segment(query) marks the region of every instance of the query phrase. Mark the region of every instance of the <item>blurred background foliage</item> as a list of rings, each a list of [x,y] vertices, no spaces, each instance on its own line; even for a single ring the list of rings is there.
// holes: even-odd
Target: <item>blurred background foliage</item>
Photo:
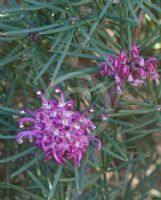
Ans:
[[[109,78],[103,78],[98,75],[98,65],[105,57],[107,53],[117,55],[123,48],[129,53],[132,42],[136,42],[145,58],[152,55],[160,59],[161,55],[161,0],[155,0],[52,0],[1,0],[0,17],[0,135],[0,200],[41,200],[45,199],[52,200],[154,200],[161,199],[161,112],[161,83],[157,86],[148,80],[145,87],[136,88],[126,84],[120,98],[116,99],[113,93],[113,80]],[[67,98],[72,97],[76,98],[76,109],[81,110],[93,105],[96,111],[91,116],[97,128],[96,133],[102,140],[103,147],[100,154],[91,146],[85,158],[82,162],[80,168],[76,168],[69,162],[61,167],[52,161],[44,161],[42,153],[26,141],[22,145],[18,145],[15,140],[16,134],[20,131],[17,125],[17,120],[22,115],[20,111],[24,106],[35,110],[41,103],[35,95],[37,90],[42,90],[48,96],[54,96],[54,86],[59,84],[64,90]],[[103,112],[108,112],[108,118],[103,121],[98,115]]]

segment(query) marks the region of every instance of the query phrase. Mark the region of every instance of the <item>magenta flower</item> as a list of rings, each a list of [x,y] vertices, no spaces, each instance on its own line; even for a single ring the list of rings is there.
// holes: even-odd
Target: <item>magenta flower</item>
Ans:
[[[125,51],[121,51],[120,55],[119,56],[107,55],[107,58],[111,64],[110,66],[107,62],[102,62],[99,67],[100,69],[100,74],[103,76],[113,76],[115,80],[116,92],[117,94],[121,94],[122,88],[123,83],[126,81],[130,82],[133,86],[138,86],[144,84],[147,78],[151,78],[153,80],[158,84],[159,82],[159,75],[156,69],[159,64],[159,62],[156,58],[152,57],[151,57],[146,60],[141,56],[140,55],[140,51],[138,47],[134,44],[131,48],[131,57],[128,57]]]
[[[21,144],[24,138],[29,138],[29,142],[34,142],[37,147],[42,149],[45,153],[45,157],[48,161],[53,159],[60,164],[64,164],[66,160],[73,160],[75,165],[78,166],[80,165],[80,162],[85,154],[91,142],[96,145],[99,151],[101,148],[101,144],[100,140],[93,136],[92,135],[91,131],[95,129],[93,122],[88,118],[86,113],[82,114],[78,111],[74,111],[74,100],[65,101],[63,93],[60,89],[56,89],[56,92],[61,94],[59,100],[53,99],[48,99],[39,91],[36,93],[41,97],[42,101],[42,106],[38,109],[33,112],[27,109],[24,111],[32,116],[30,117],[24,117],[20,119],[19,124],[19,128],[24,128],[27,122],[31,124],[25,131],[21,131],[17,136],[17,142]]]

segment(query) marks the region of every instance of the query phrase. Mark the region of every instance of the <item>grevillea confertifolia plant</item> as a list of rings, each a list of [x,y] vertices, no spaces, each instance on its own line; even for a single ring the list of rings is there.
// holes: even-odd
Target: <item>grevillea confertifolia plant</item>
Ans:
[[[161,59],[161,0],[124,0],[70,1],[28,0],[8,1],[2,0],[0,11],[0,55],[1,59],[0,66],[0,176],[0,199],[7,200],[22,199],[45,200],[123,200],[156,199],[161,198],[160,186],[161,182],[160,172],[161,166],[161,87],[160,77],[161,67],[159,63]]]
[[[101,143],[99,139],[92,135],[92,131],[96,128],[91,119],[87,117],[88,112],[82,113],[74,110],[74,100],[65,101],[64,94],[58,87],[55,91],[60,94],[59,100],[53,99],[47,99],[39,90],[37,93],[41,98],[42,102],[42,106],[34,112],[24,108],[24,112],[30,114],[30,117],[24,117],[20,119],[19,124],[19,128],[24,128],[26,123],[31,123],[27,130],[21,131],[17,136],[17,143],[23,143],[23,139],[27,137],[31,143],[34,140],[36,146],[44,151],[46,160],[54,160],[60,164],[64,164],[66,160],[70,160],[74,161],[74,165],[79,166],[82,159],[91,143],[95,144],[100,151],[101,147]]]
[[[107,55],[107,59],[110,63],[104,62],[103,62],[99,65],[100,73],[103,76],[113,76],[115,80],[116,92],[119,95],[122,91],[122,87],[124,82],[127,81],[133,85],[134,86],[139,86],[144,84],[146,79],[150,78],[156,82],[157,85],[159,82],[159,75],[157,71],[156,72],[156,68],[159,64],[159,61],[154,57],[149,57],[148,59],[144,59],[141,55],[140,57],[140,51],[138,47],[134,44],[133,44],[131,48],[131,54],[128,58],[128,56],[124,49],[121,52],[119,56]]]
[[[74,100],[65,101],[63,91],[59,88],[55,89],[55,91],[60,94],[59,100],[53,99],[48,99],[39,91],[36,93],[41,97],[42,101],[42,107],[33,112],[28,109],[24,109],[23,113],[24,111],[32,116],[29,117],[24,117],[20,119],[19,124],[19,128],[24,128],[25,122],[30,122],[31,124],[26,130],[22,131],[17,135],[17,139],[18,143],[23,143],[23,138],[28,137],[30,142],[35,141],[35,145],[39,148],[43,149],[45,153],[45,160],[54,160],[60,164],[64,164],[66,160],[73,160],[75,165],[79,166],[81,161],[87,150],[89,145],[93,142],[97,143],[98,150],[102,149],[101,148],[101,141],[97,138],[92,135],[91,130],[94,130],[96,128],[91,119],[87,116],[88,112],[84,113],[83,114],[77,111],[74,111]],[[156,70],[159,63],[157,59],[153,57],[151,57],[145,60],[140,54],[139,48],[135,44],[131,48],[131,55],[132,56],[128,57],[125,51],[121,51],[120,56],[106,55],[110,63],[102,62],[99,66],[100,70],[100,74],[106,76],[114,76],[116,85],[116,91],[117,95],[121,94],[122,86],[125,81],[131,82],[133,86],[138,86],[144,84],[146,79],[150,78],[157,83],[159,82],[159,75]],[[104,119],[104,114],[102,114],[102,119]]]

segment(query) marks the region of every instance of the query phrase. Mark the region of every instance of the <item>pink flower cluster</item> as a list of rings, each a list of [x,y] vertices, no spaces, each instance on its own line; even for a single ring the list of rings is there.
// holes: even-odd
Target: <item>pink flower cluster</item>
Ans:
[[[159,81],[159,75],[156,70],[156,68],[159,64],[159,62],[156,58],[152,57],[149,58],[145,60],[140,54],[139,48],[135,45],[132,45],[131,50],[131,57],[128,57],[125,51],[121,51],[120,55],[119,56],[107,55],[107,60],[109,61],[109,65],[107,62],[102,62],[99,66],[100,70],[100,74],[103,76],[113,76],[115,80],[117,94],[121,94],[122,84],[126,81],[130,82],[133,86],[138,86],[144,84],[146,79],[150,78],[156,82],[157,84]]]
[[[41,97],[42,101],[42,105],[40,108],[33,112],[27,109],[24,111],[32,116],[30,117],[24,117],[20,119],[19,123],[19,127],[24,128],[29,122],[28,130],[20,132],[17,136],[17,143],[23,143],[23,138],[29,138],[30,143],[31,142],[35,141],[35,145],[40,148],[45,152],[45,157],[48,161],[54,159],[57,163],[62,164],[67,160],[73,160],[75,165],[79,166],[81,160],[85,154],[90,143],[95,144],[100,151],[101,147],[101,141],[95,137],[91,135],[91,130],[95,129],[95,127],[91,120],[87,116],[87,114],[82,114],[78,111],[74,111],[74,100],[65,101],[63,92],[59,89],[56,89],[56,92],[60,94],[59,100],[53,99],[48,99],[39,91],[36,93]]]

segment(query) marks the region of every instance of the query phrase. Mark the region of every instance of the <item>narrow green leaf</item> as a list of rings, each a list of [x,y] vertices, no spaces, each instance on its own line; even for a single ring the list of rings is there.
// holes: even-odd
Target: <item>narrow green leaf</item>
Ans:
[[[109,141],[113,146],[115,149],[124,159],[125,160],[127,161],[128,159],[126,154],[125,153],[115,141],[108,135],[107,136],[107,137]]]
[[[43,2],[34,0],[24,0],[25,2],[38,6],[44,6],[45,9],[45,7],[53,11],[58,11],[64,13],[67,11],[61,7],[56,6],[54,2],[48,3]]]
[[[131,138],[124,141],[123,143],[127,143],[132,142],[139,139],[143,138],[155,132],[154,131],[154,130],[150,131],[149,133],[149,131],[142,134],[139,134],[139,135]],[[141,131],[139,132],[141,133]]]
[[[75,182],[77,191],[80,192],[80,180],[79,171],[77,166],[74,167],[75,175]]]
[[[118,113],[114,113],[110,115],[110,116],[114,117],[112,116],[122,116],[135,115],[142,114],[151,113],[156,111],[156,108],[150,108],[152,109],[147,109],[143,110],[145,109],[135,110],[122,110]]]
[[[68,38],[67,41],[66,46],[58,62],[56,66],[53,74],[51,80],[55,80],[56,77],[59,71],[60,67],[64,60],[67,52],[70,46],[73,36],[74,31],[71,31],[67,37]]]
[[[84,36],[87,40],[88,41],[89,40],[89,42],[96,50],[102,57],[109,65],[112,70],[113,68],[113,67],[111,63],[106,55],[106,54],[103,50],[102,52],[102,48],[98,46],[101,44],[95,39],[89,39],[91,40],[88,39],[88,35],[86,31],[83,27],[79,25],[80,30]]]
[[[57,24],[49,24],[51,25],[47,25],[39,27],[34,28],[22,29],[11,31],[5,32],[0,34],[2,36],[8,36],[24,34],[38,32],[44,31],[49,29],[49,30],[53,28],[55,28],[61,25]]]
[[[66,25],[65,27],[65,25],[58,28],[53,29],[41,32],[40,31],[40,35],[49,34],[61,32],[66,31],[72,29],[76,27],[76,24],[71,24],[73,25]]]
[[[26,164],[24,165],[16,171],[15,172],[11,174],[11,177],[17,176],[18,175],[26,170],[32,166],[38,161],[43,158],[43,154],[39,154],[39,155],[34,158],[34,159],[30,161]]]
[[[16,138],[16,136],[10,135],[0,135],[0,139],[4,140],[2,139],[9,140],[13,140],[11,139],[15,140]]]
[[[0,119],[0,123],[8,128],[10,128],[15,129],[15,126],[9,122],[4,120]]]
[[[136,21],[132,18],[124,16],[122,18],[122,23],[125,25],[129,25],[133,26],[137,25],[137,21]],[[106,13],[106,17],[107,17],[114,20],[115,21],[120,22],[120,16],[116,13],[114,14],[110,12],[108,13]]]
[[[63,41],[61,40],[64,34],[62,31],[62,33],[58,33],[57,36],[54,37],[54,41],[51,47],[51,50],[55,50],[53,51],[55,52],[57,45],[61,44],[59,43]]]
[[[81,162],[80,171],[80,176],[79,180],[80,178],[79,183],[79,188],[80,192],[82,192],[84,188],[83,189],[84,183],[84,179],[86,172],[85,173],[86,167],[86,161],[84,158]],[[76,177],[75,178],[76,180]]]
[[[128,0],[126,0],[127,5],[131,14],[132,14],[135,21],[137,21],[137,17],[134,9],[132,5],[133,2]]]
[[[111,36],[105,31],[101,29],[96,29],[96,32],[100,34],[98,35],[102,35],[100,36],[103,37],[106,41],[107,39],[107,44],[111,43],[113,46],[120,50],[121,50],[121,46],[118,42],[117,44],[116,42],[112,36]]]
[[[108,122],[115,125],[121,125],[127,127],[132,127],[132,123],[131,125],[130,123],[119,120],[114,119],[110,118],[109,117]]]
[[[93,178],[88,178],[85,183],[84,186],[84,190],[92,186],[93,184],[94,186],[102,174],[96,174],[91,177]]]
[[[30,11],[34,11],[44,8],[44,6],[27,6],[29,7],[24,7],[18,8],[20,7],[17,8],[3,9],[4,10],[0,9],[0,14],[2,14],[3,16],[4,13],[11,14],[18,12]]]
[[[136,105],[143,106],[148,108],[149,106],[149,108],[153,106],[154,106],[156,105],[151,102],[152,101],[147,102],[149,101],[145,102],[140,100],[135,101],[130,99],[129,101],[129,99],[125,99],[121,98],[120,100],[123,104],[128,105]]]
[[[81,0],[78,2],[73,2],[73,4],[72,2],[73,6],[78,6],[82,5],[87,4],[93,1],[94,0]]]
[[[49,197],[50,198],[54,196],[55,190],[60,178],[62,171],[63,165],[60,165],[58,168],[58,169],[54,177],[54,181],[52,186],[50,190]]]
[[[20,40],[25,36],[21,35],[20,35],[13,37],[14,36],[10,37],[5,37],[7,36],[3,37],[0,37],[0,41],[8,43],[13,41],[16,40]]]
[[[102,147],[102,151],[103,151],[109,155],[113,157],[123,161],[127,161],[128,160],[124,159],[125,158],[119,155],[104,147]]]
[[[140,128],[146,127],[146,126],[156,122],[157,120],[157,118],[154,118],[144,123],[142,123],[138,125],[133,125],[133,127],[131,128],[119,131],[119,134],[124,134],[129,132],[130,133],[135,130],[139,129]]]
[[[44,198],[42,198],[26,190],[21,187],[15,185],[9,184],[0,184],[0,188],[10,189],[14,189],[20,192],[22,192],[22,193],[27,195],[31,197],[32,198],[34,199],[32,200],[44,200]]]
[[[33,181],[37,184],[37,186],[41,188],[42,192],[46,195],[48,194],[48,192],[43,183],[41,182],[40,181],[31,171],[28,171],[29,176],[31,177]]]
[[[93,21],[93,19],[90,19],[86,20],[80,20],[75,23],[76,24],[62,25],[61,27],[45,31],[41,32],[40,31],[40,35],[49,34],[55,33],[62,32],[72,29],[76,28],[78,25],[83,25],[90,21]]]
[[[157,100],[155,91],[154,91],[153,87],[152,83],[153,84],[152,80],[148,79],[147,81],[147,85],[149,93],[151,97],[152,98],[154,103],[157,104]]]
[[[76,51],[74,52],[69,52],[69,51],[65,54],[68,56],[78,57],[91,59],[92,60],[102,61],[102,59],[100,57],[88,54],[82,53]],[[56,50],[53,52],[60,54],[64,53],[63,52],[63,51]]]
[[[23,54],[27,52],[27,51],[25,48],[24,50],[20,50],[17,54],[17,51],[16,54],[9,57],[7,55],[7,57],[2,59],[0,65],[3,66],[4,66],[18,59],[19,59],[19,57],[23,55]]]
[[[14,30],[18,30],[19,28],[15,26],[10,25],[8,24],[0,23],[0,28],[5,31],[8,30],[6,31]],[[1,32],[1,34],[2,34],[2,33]]]
[[[48,61],[44,66],[40,67],[41,69],[39,73],[37,74],[34,80],[35,83],[45,72],[53,62],[55,59],[57,55],[54,53],[49,59]]]
[[[103,9],[102,8],[101,12],[98,17],[97,21],[93,24],[91,29],[88,35],[86,41],[85,39],[84,45],[86,45],[88,41],[89,40],[90,40],[91,35],[92,35],[96,28],[99,23],[104,16],[107,10],[111,3],[111,1],[109,0],[105,1],[107,2]]]
[[[84,75],[85,74],[91,74],[98,71],[98,68],[96,67],[91,68],[93,67],[89,68],[85,68],[80,70],[78,70],[74,72],[65,73],[64,75],[60,76],[59,77],[55,79],[55,83],[53,80],[51,84],[53,83],[54,86],[54,84],[56,85],[64,81],[65,80],[73,78],[77,78]]]
[[[15,115],[13,114],[18,115],[22,115],[21,111],[16,110],[8,107],[2,106],[0,106],[0,111],[1,111],[12,114]]]
[[[32,147],[28,149],[27,149],[24,151],[20,153],[18,153],[10,157],[6,158],[2,160],[0,160],[0,163],[5,163],[11,161],[15,161],[15,160],[25,156],[35,150],[36,150],[36,147]]]

